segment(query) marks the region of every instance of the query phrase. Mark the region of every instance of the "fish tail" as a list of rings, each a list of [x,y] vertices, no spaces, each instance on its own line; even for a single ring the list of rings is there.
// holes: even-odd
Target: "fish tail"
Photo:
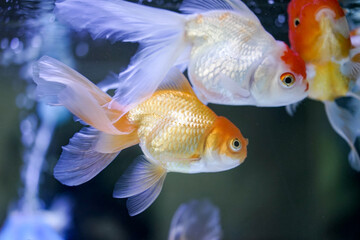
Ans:
[[[71,186],[79,185],[90,180],[94,177],[112,162],[120,152],[121,150],[136,144],[140,141],[139,140],[136,131],[129,134],[121,135],[112,135],[101,132],[91,127],[84,127],[81,131],[75,134],[70,140],[69,144],[64,147],[59,160],[54,169],[54,177],[63,184]]]
[[[186,20],[185,16],[177,13],[120,0],[100,0],[96,1],[80,0],[68,0],[56,3],[56,7],[55,11],[58,18],[67,22],[78,30],[87,30],[91,34],[93,38],[107,38],[114,42],[116,41],[139,42],[139,49],[126,70],[119,75],[119,84],[114,99],[122,103],[131,104],[137,101],[137,99],[149,97],[156,89],[167,73],[172,66],[182,64],[188,51],[190,45],[185,39],[185,26]]]
[[[33,65],[33,78],[37,86],[37,95],[41,100],[50,105],[63,105],[71,112],[87,124],[103,132],[110,134],[125,134],[133,131],[135,127],[130,124],[122,120],[123,124],[118,123],[122,117],[126,113],[125,108],[117,103],[109,104],[112,100],[110,96],[104,92],[94,84],[79,73],[57,60],[47,56],[44,56]]]
[[[360,171],[360,160],[359,151],[356,149],[355,142],[358,136],[360,136],[360,99],[352,97],[347,97],[346,99],[342,99],[346,104],[341,106],[335,102],[324,102],[327,115],[330,122],[333,128],[348,144],[350,148],[350,152],[348,158],[350,164],[355,171]]]
[[[136,126],[123,117],[125,113],[120,105],[113,104],[111,109],[108,105],[112,98],[83,76],[64,64],[50,57],[44,56],[34,64],[34,69],[33,78],[37,85],[37,93],[40,98],[50,105],[63,105],[71,112],[91,127],[85,127],[80,132],[76,133],[67,146],[63,147],[63,151],[57,164],[54,170],[54,175],[61,183],[72,186],[81,184],[91,179],[112,162],[121,150],[130,146],[137,144],[139,140],[137,135]]]

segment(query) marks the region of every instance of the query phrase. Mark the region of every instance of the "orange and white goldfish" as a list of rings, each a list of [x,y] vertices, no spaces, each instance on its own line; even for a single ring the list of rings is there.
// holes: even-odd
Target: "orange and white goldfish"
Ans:
[[[173,65],[184,69],[188,69],[189,78],[198,97],[205,103],[212,103],[230,105],[283,106],[302,100],[307,96],[308,84],[306,80],[305,64],[302,59],[283,42],[275,40],[263,27],[254,13],[241,0],[184,0],[180,9],[184,14],[154,8],[120,0],[99,0],[95,1],[83,0],[67,0],[57,2],[55,11],[58,18],[68,23],[78,30],[88,30],[94,38],[105,38],[115,41],[140,42],[140,48],[127,69],[119,75],[118,91],[113,98],[122,102],[126,101],[131,103],[135,92],[145,97],[152,94]],[[122,89],[127,89],[124,95]]]
[[[299,53],[306,63],[307,73],[307,78],[309,82],[309,98],[324,102],[327,115],[331,124],[336,132],[347,141],[351,149],[349,156],[349,160],[353,168],[360,171],[360,160],[359,155],[354,145],[356,139],[360,132],[360,98],[358,90],[359,86],[358,82],[360,66],[360,49],[351,45],[349,26],[345,16],[344,10],[340,6],[338,0],[293,0],[288,4],[289,26],[289,37],[292,49]],[[334,101],[341,97],[350,97],[349,102],[345,108],[340,106]]]
[[[71,139],[69,145],[65,146],[58,162],[54,170],[54,175],[61,183],[72,186],[81,184],[91,179],[111,163],[121,150],[134,145],[139,144],[145,156],[138,157],[119,180],[115,187],[114,197],[121,198],[128,198],[127,207],[132,216],[140,213],[150,206],[160,193],[167,172],[195,173],[224,171],[235,167],[242,163],[247,155],[247,147],[248,141],[242,135],[238,128],[226,118],[218,116],[197,98],[187,80],[178,69],[173,68],[153,96],[131,108],[124,108],[121,102],[114,101],[111,105],[112,98],[87,79],[72,69],[52,58],[44,56],[34,65],[34,78],[39,96],[52,105],[63,105],[84,122],[90,126],[83,129]],[[127,113],[124,109],[130,109]]]

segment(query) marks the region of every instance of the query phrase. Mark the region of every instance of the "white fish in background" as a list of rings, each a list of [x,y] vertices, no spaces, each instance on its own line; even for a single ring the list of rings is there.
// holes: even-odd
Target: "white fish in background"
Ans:
[[[187,203],[183,204],[178,208],[173,217],[171,223],[168,240],[217,240],[221,239],[222,235],[222,231],[220,221],[220,214],[219,209],[215,206],[208,200],[194,200]]]
[[[144,98],[151,96],[172,66],[177,66],[183,69],[187,68],[190,80],[199,98],[204,102],[232,105],[280,106],[287,105],[304,99],[307,95],[308,84],[306,80],[305,64],[302,59],[283,42],[275,40],[263,27],[254,13],[240,0],[184,0],[180,9],[184,14],[154,8],[120,0],[67,0],[56,3],[55,11],[58,18],[69,23],[76,29],[89,31],[94,38],[106,38],[112,41],[140,42],[140,46],[129,67],[119,75],[119,86],[114,99],[123,103],[133,103],[134,91]]]

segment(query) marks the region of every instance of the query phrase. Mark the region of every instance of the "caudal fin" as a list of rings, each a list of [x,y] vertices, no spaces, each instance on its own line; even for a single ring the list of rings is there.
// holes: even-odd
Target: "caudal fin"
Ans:
[[[110,135],[99,131],[93,128],[83,128],[80,132],[76,133],[70,140],[70,142],[67,146],[63,147],[63,151],[57,164],[54,170],[54,177],[64,184],[71,186],[78,185],[88,181],[94,177],[114,160],[121,150],[138,143],[138,139],[136,133],[131,133],[127,135]]]
[[[183,56],[190,45],[184,41],[185,21],[185,17],[177,13],[120,0],[99,0],[95,1],[81,0],[66,0],[61,2],[57,2],[55,11],[58,18],[68,23],[78,30],[87,30],[91,34],[93,38],[106,38],[115,41],[139,42],[139,49],[126,70],[119,75],[119,85],[116,93],[114,99],[126,105],[130,105],[150,96],[156,89],[171,67],[181,63],[176,61]]]
[[[357,98],[348,97],[346,106],[344,107],[339,106],[336,102],[324,102],[327,115],[330,122],[333,128],[348,144],[350,148],[349,159],[350,164],[355,170],[360,171],[360,160],[359,153],[356,148],[355,145],[356,138],[360,135],[360,102]]]
[[[71,112],[87,124],[88,124],[101,131],[111,134],[122,134],[131,132],[131,129],[125,124],[123,129],[120,127],[114,127],[114,123],[118,121],[125,112],[119,105],[112,104],[112,108],[108,108],[108,103],[111,102],[112,98],[83,76],[74,70],[62,63],[48,56],[44,56],[33,65],[33,78],[37,86],[37,93],[40,99],[51,105],[63,105]]]

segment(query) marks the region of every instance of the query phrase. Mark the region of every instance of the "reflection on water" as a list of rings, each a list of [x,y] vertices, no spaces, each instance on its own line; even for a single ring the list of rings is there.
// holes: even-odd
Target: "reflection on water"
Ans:
[[[248,159],[240,168],[224,173],[179,176],[175,173],[170,176],[157,202],[147,212],[131,219],[127,214],[124,200],[112,199],[112,188],[118,177],[141,151],[136,148],[125,150],[119,159],[95,179],[80,187],[68,188],[55,181],[52,175],[52,169],[61,151],[61,146],[66,145],[71,135],[79,129],[80,125],[73,122],[65,110],[43,106],[34,102],[34,86],[31,79],[31,63],[45,54],[60,60],[96,82],[103,80],[112,71],[117,73],[126,66],[137,45],[126,43],[111,43],[105,40],[92,40],[86,32],[77,33],[57,21],[52,13],[54,0],[3,0],[0,4],[0,94],[2,117],[0,136],[2,141],[0,148],[0,173],[13,172],[0,175],[0,200],[7,203],[1,208],[0,220],[2,227],[0,239],[16,239],[15,235],[27,230],[30,237],[36,231],[40,239],[56,239],[65,236],[60,234],[73,217],[66,239],[166,239],[173,213],[179,205],[195,198],[208,198],[221,210],[224,239],[279,239],[357,239],[360,235],[359,225],[360,219],[360,175],[349,168],[347,160],[348,147],[331,129],[321,104],[308,100],[302,103],[294,117],[288,116],[283,108],[266,108],[218,106],[209,106],[219,115],[224,115],[241,128],[244,134],[250,138]],[[278,39],[287,41],[287,0],[246,0],[246,4],[256,13],[266,29]],[[342,4],[347,10],[349,22],[352,28],[359,26],[359,1],[343,0]],[[181,1],[175,0],[142,0],[142,4],[177,10]],[[72,215],[67,200],[58,202],[54,199],[57,194],[66,194],[73,202],[74,210]],[[18,166],[16,158],[24,158],[24,167]],[[23,154],[17,154],[18,144],[22,144]],[[20,189],[17,194],[4,186]],[[18,125],[15,120],[19,112],[21,119]],[[22,185],[18,180],[21,171]]]

